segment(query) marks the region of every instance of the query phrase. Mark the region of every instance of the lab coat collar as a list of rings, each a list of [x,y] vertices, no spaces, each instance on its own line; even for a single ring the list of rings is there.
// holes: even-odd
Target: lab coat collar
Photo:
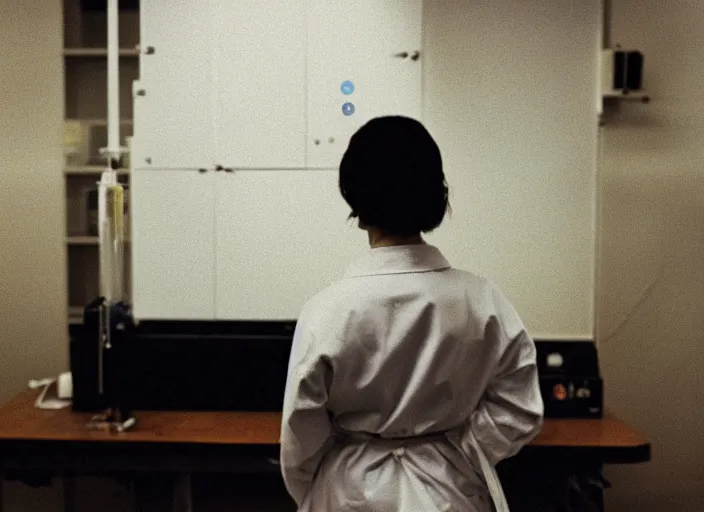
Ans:
[[[438,249],[432,245],[422,244],[408,245],[378,248],[372,249],[363,257],[354,262],[348,269],[345,277],[358,277],[376,275],[428,272],[451,268],[450,264]]]

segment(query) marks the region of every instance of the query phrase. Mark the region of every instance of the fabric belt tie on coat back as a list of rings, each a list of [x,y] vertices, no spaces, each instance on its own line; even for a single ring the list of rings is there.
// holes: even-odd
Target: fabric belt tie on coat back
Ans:
[[[343,443],[352,444],[367,444],[387,448],[391,451],[420,444],[443,442],[450,442],[454,445],[450,436],[451,432],[443,432],[426,434],[422,435],[396,438],[389,438],[374,434],[359,432],[343,431],[338,429],[337,435]],[[478,443],[474,434],[470,432],[470,443],[476,452],[480,467],[496,510],[496,512],[510,512],[502,487],[494,466],[489,461]]]

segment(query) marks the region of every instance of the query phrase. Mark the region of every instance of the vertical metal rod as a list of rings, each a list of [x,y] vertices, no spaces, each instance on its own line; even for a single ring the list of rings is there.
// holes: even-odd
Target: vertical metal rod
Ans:
[[[118,0],[107,0],[107,7],[108,14],[107,19],[107,64],[108,68],[107,77],[108,115],[108,130],[107,155],[109,160],[117,155],[118,159],[120,154],[119,93],[119,21]]]

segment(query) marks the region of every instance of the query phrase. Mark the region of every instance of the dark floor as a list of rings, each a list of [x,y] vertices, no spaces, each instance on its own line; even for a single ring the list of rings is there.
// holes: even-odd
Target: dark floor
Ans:
[[[288,496],[278,475],[264,476],[214,476],[196,475],[192,487],[194,512],[295,512],[296,507]],[[109,478],[79,478],[76,485],[75,512],[172,512],[172,479],[164,476],[151,476],[138,481],[142,508],[133,508],[133,494],[127,482]],[[18,482],[6,482],[5,487],[5,512],[63,512],[62,486],[60,480],[56,480],[53,486],[32,487]]]

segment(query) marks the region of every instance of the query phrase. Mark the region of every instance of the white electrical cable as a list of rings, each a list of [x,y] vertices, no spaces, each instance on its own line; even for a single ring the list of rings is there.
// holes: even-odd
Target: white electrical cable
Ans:
[[[38,380],[34,379],[30,380],[28,384],[28,387],[33,390],[48,386],[55,382],[55,379],[51,378],[46,378],[44,379]]]
[[[51,398],[47,399],[46,396],[49,390],[57,381],[58,379],[50,378],[36,380],[34,379],[29,381],[28,386],[31,389],[42,389],[34,404],[36,408],[47,410],[57,410],[69,407],[71,403],[70,400],[66,400],[57,398]]]

